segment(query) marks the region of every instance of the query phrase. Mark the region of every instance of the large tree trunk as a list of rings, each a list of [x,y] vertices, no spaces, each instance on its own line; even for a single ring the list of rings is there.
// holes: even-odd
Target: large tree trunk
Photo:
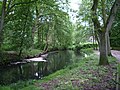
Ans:
[[[106,38],[107,40],[106,35],[106,33],[105,32],[101,32],[99,36],[100,40],[100,43],[99,48],[100,54],[99,65],[108,65],[109,64],[107,54],[107,47],[106,49],[107,45]]]

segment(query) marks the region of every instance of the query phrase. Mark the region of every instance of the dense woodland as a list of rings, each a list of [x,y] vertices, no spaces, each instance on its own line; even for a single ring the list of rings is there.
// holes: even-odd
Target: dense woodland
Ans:
[[[111,49],[115,49],[119,50],[120,46],[120,0],[82,0],[80,1],[79,10],[77,11],[73,10],[70,6],[70,0],[1,0],[0,3],[0,65],[5,65],[10,63],[13,62],[19,61],[26,58],[37,57],[44,53],[57,50],[80,50],[83,48],[91,48],[98,49],[100,53],[98,65],[109,65],[109,60],[108,56],[112,56],[111,53]],[[77,15],[73,17],[77,19],[75,23],[72,22],[71,17],[68,13],[74,13]],[[91,36],[92,40],[89,40]]]

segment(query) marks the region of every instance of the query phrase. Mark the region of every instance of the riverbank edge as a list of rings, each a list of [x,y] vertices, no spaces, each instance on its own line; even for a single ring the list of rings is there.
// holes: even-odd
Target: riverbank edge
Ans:
[[[21,54],[19,52],[15,51],[3,51],[2,58],[2,60],[0,60],[0,66],[6,66],[11,63],[22,62],[23,59],[28,59],[32,58],[39,57],[44,54],[46,54],[50,52],[58,51],[71,50],[80,51],[78,50],[89,48],[87,49],[92,48],[93,48],[97,46],[97,44],[89,43],[85,43],[80,45],[75,45],[68,47],[63,47],[59,48],[55,47],[56,48],[50,48],[45,51],[37,49],[28,49],[27,51],[25,50],[26,51],[23,50]]]

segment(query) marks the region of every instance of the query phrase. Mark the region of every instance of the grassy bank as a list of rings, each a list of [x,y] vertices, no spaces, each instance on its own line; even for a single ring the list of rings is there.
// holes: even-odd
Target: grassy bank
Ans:
[[[78,63],[75,63],[71,65],[50,75],[45,77],[41,80],[32,80],[24,82],[20,81],[17,83],[12,84],[8,86],[2,86],[1,85],[0,90],[108,90],[106,89],[111,90],[115,88],[115,85],[116,87],[114,80],[115,82],[116,65],[117,67],[116,60],[116,59],[112,57],[109,57],[110,65],[108,66],[98,66],[98,56],[94,54],[90,54],[85,57],[82,58],[82,60],[79,60]],[[88,51],[88,50],[83,53],[87,52],[90,52],[90,50]]]

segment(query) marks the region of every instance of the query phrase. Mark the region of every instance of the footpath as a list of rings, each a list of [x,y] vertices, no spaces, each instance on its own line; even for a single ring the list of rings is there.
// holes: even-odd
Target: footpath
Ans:
[[[117,59],[120,64],[120,51],[115,50],[111,50],[112,55]]]

